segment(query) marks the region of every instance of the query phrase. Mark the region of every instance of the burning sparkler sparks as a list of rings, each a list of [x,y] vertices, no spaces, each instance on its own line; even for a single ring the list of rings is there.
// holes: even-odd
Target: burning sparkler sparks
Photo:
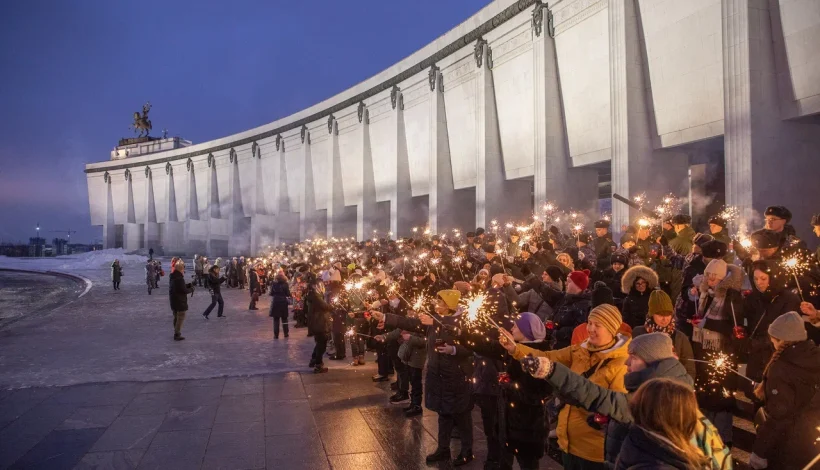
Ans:
[[[797,254],[785,259],[782,262],[783,267],[793,276],[794,280],[802,301],[805,301],[803,294],[802,289],[799,282],[798,275],[808,269],[808,263],[800,259]]]

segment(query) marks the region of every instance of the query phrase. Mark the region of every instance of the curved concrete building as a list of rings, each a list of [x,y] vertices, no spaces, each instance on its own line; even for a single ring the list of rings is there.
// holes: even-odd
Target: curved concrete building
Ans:
[[[449,32],[374,77],[305,110],[246,132],[195,145],[179,139],[130,139],[112,152],[111,160],[86,165],[92,224],[104,227],[105,247],[162,248],[166,253],[253,254],[274,243],[320,236],[371,237],[374,230],[407,236],[413,226],[429,224],[433,231],[485,225],[491,218],[524,220],[543,201],[592,212],[609,193],[689,196],[692,215],[706,217],[716,203],[733,205],[749,216],[773,203],[789,206],[799,231],[805,229],[811,212],[820,210],[820,118],[820,2],[813,0],[560,0],[547,4],[537,0],[496,0]],[[615,227],[630,220],[629,208],[617,202],[612,207]]]

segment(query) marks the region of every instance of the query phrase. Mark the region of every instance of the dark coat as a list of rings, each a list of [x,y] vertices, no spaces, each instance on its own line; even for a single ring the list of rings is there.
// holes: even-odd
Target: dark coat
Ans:
[[[221,284],[226,280],[225,276],[217,277],[214,273],[209,273],[207,277],[207,286],[211,291],[213,295],[217,295],[221,293]]]
[[[650,434],[643,428],[633,424],[628,427],[628,431],[615,467],[616,470],[637,469],[678,470],[693,470],[685,457],[683,452],[669,443]],[[704,469],[711,469],[712,467],[709,461],[704,457],[702,464],[697,468]]]
[[[440,414],[449,414],[465,412],[470,410],[472,406],[471,387],[469,378],[473,376],[473,352],[457,344],[456,338],[448,332],[443,330],[438,323],[428,326],[422,325],[418,319],[402,317],[390,314],[385,314],[385,325],[426,334],[427,340],[427,363],[424,390],[426,408]],[[456,346],[456,355],[441,354],[436,351],[435,343],[436,339],[444,339],[448,344]],[[458,321],[455,317],[445,317],[440,319],[445,324],[456,325]]]
[[[330,331],[330,317],[331,307],[314,288],[308,287],[305,299],[306,318],[309,334],[314,335],[327,335]]]
[[[812,341],[804,341],[787,347],[770,367],[763,382],[765,390],[765,409],[769,417],[757,430],[757,437],[753,448],[755,454],[784,469],[801,469],[818,454],[814,443],[817,433],[815,429],[820,418],[820,350]]]
[[[123,273],[122,268],[123,267],[119,264],[112,263],[111,267],[112,277],[112,281],[115,282],[120,282]]]
[[[614,252],[615,246],[610,233],[607,233],[607,235],[603,237],[596,237],[592,242],[593,247],[597,257],[597,267],[601,270],[606,269],[610,267],[610,259],[613,252]]]
[[[258,273],[253,269],[249,269],[249,286],[251,293],[258,291],[260,288],[259,278]]]
[[[691,319],[695,316],[697,308],[697,303],[689,299],[688,293],[693,285],[693,280],[696,276],[704,273],[706,265],[701,254],[690,254],[685,257],[682,275],[682,281],[680,295],[676,298],[675,308],[676,320],[679,325]]]
[[[628,324],[631,328],[635,328],[644,324],[648,314],[648,304],[651,291],[648,287],[644,292],[639,292],[633,287],[623,301],[622,310],[622,317],[624,322]]]
[[[498,370],[504,370],[509,376],[509,383],[500,384],[501,397],[505,406],[499,408],[500,421],[504,426],[501,435],[505,448],[510,449],[523,458],[538,459],[544,455],[544,445],[548,432],[545,417],[545,400],[553,390],[546,381],[535,378],[521,369],[521,363],[511,358],[497,340],[491,339],[482,334],[471,334],[462,332],[461,339],[462,344],[468,344],[470,348],[486,360],[497,361],[503,365]],[[545,341],[530,343],[523,343],[531,348],[539,350],[549,350],[549,344]]]
[[[553,317],[555,328],[552,334],[553,349],[562,349],[570,345],[573,331],[580,324],[587,322],[589,313],[592,307],[591,300],[591,294],[588,290],[578,294],[569,294],[565,292],[560,292],[553,289],[542,284],[539,289],[540,294],[552,307],[555,313]]]
[[[288,300],[291,296],[288,284],[285,280],[278,280],[272,284],[270,290],[270,295],[272,298],[269,315],[272,317],[277,317],[286,319],[288,315]]]
[[[169,297],[171,309],[175,312],[186,311],[188,310],[188,295],[193,293],[194,289],[191,283],[185,283],[184,274],[178,271],[173,271],[169,277]]]
[[[778,316],[791,311],[800,312],[800,299],[798,295],[784,289],[762,293],[758,291],[752,281],[752,291],[744,300],[744,313],[747,319],[747,329],[748,347],[746,353],[748,354],[746,376],[757,382],[761,381],[765,367],[774,352],[768,333],[768,327]]]

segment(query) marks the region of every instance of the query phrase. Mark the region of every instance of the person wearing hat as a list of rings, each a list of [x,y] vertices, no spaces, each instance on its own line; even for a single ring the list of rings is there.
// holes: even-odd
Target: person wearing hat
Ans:
[[[674,308],[670,297],[663,290],[653,290],[649,296],[648,311],[644,324],[636,327],[632,331],[633,339],[645,334],[660,333],[668,335],[672,340],[675,353],[687,372],[694,380],[696,372],[693,349],[687,336],[676,329],[676,325],[673,318]]]
[[[604,219],[600,219],[594,223],[595,233],[595,237],[592,244],[597,257],[597,265],[599,269],[603,270],[608,268],[610,264],[610,258],[616,247],[613,241],[610,231],[610,221]]]
[[[510,260],[514,259],[519,256],[521,250],[521,246],[519,245],[520,235],[516,229],[510,232],[508,243],[506,247],[506,255]]]
[[[658,288],[658,276],[651,268],[644,266],[633,266],[626,271],[622,278],[620,288],[622,293],[627,296],[623,299],[622,314],[625,322],[633,328],[644,324],[648,313],[648,304],[650,295],[652,291]]]
[[[703,275],[695,278],[694,286],[689,295],[697,300],[697,312],[693,320],[693,349],[697,360],[709,360],[713,355],[723,353],[731,356],[740,351],[735,351],[736,340],[745,338],[743,299],[741,293],[743,281],[743,271],[739,266],[729,265],[721,259],[712,259],[706,267]],[[699,362],[696,366],[698,383],[705,384],[697,396],[703,412],[719,429],[724,442],[731,443],[733,434],[732,413],[736,405],[734,395],[727,393],[737,389],[737,376],[730,374],[718,384],[711,381],[712,368]]]
[[[535,377],[542,378],[553,387],[555,393],[578,404],[582,408],[598,415],[610,418],[606,431],[605,448],[605,459],[610,468],[614,467],[630,427],[634,422],[629,403],[634,393],[645,383],[653,379],[664,378],[676,381],[692,389],[695,383],[676,356],[672,339],[664,333],[649,333],[633,338],[627,347],[628,357],[626,361],[627,372],[624,377],[625,392],[613,390],[592,380],[571,369],[564,364],[544,357],[525,357],[521,360],[523,368]],[[731,463],[731,450],[722,442],[717,429],[698,411],[698,422],[692,436],[692,441],[697,442],[701,452],[712,459],[712,468],[726,469]]]
[[[626,363],[630,338],[618,333],[622,320],[620,313],[616,307],[608,304],[601,304],[589,313],[587,325],[588,339],[579,345],[571,345],[561,349],[544,351],[511,341],[511,333],[502,330],[500,341],[514,359],[520,360],[528,356],[535,358],[544,358],[551,362],[564,365],[573,372],[587,376],[591,383],[620,392],[626,392],[623,379],[627,371]],[[560,410],[557,430],[558,442],[563,454],[563,468],[596,468],[605,462],[604,443],[604,436],[599,429],[593,428],[588,422],[589,413],[579,406],[567,404]]]
[[[813,215],[810,223],[813,228],[813,232],[816,236],[816,237],[820,238],[820,213]],[[819,245],[815,253],[815,261],[820,263],[820,247]]]
[[[815,443],[817,423],[820,419],[820,349],[807,336],[803,319],[797,312],[788,312],[775,319],[768,327],[768,333],[774,348],[774,353],[765,368],[762,382],[755,387],[755,396],[764,403],[764,411],[767,418],[757,429],[755,441],[749,463],[753,469],[766,469],[770,463],[777,468],[802,469],[818,454]]]
[[[624,256],[628,261],[626,267],[629,267],[642,264],[642,261],[638,255],[638,248],[636,244],[637,240],[636,235],[632,233],[624,233],[620,239],[620,246],[616,249],[614,253]]]
[[[573,330],[579,325],[586,322],[591,306],[591,293],[587,288],[589,284],[589,270],[571,272],[567,278],[565,291],[559,291],[544,282],[537,287],[539,295],[551,306],[554,312],[552,320],[552,341],[554,349],[564,348],[570,345]]]
[[[516,386],[502,385],[504,392],[494,399],[503,405],[503,413],[499,413],[496,405],[495,416],[488,416],[482,411],[482,419],[485,425],[485,432],[488,436],[487,443],[488,453],[484,468],[512,468],[516,458],[522,469],[539,469],[539,461],[544,454],[548,430],[544,417],[546,400],[551,392],[546,382],[536,379],[522,369],[519,361],[511,360],[507,351],[498,340],[485,333],[475,333],[466,328],[458,331],[461,344],[474,351],[483,362],[497,362],[502,366],[499,370],[509,379],[508,383]],[[546,351],[549,347],[545,339],[547,334],[543,321],[532,312],[523,312],[515,318],[509,333],[514,341],[540,351]],[[492,439],[486,427],[488,421],[498,429],[504,429],[501,433],[496,432]],[[498,374],[492,379],[498,389],[500,380]],[[498,418],[504,419],[499,423]]]
[[[675,298],[675,326],[678,331],[684,333],[691,341],[692,333],[692,326],[691,319],[695,316],[697,308],[696,299],[692,298],[687,294],[693,286],[695,277],[703,274],[707,264],[713,259],[721,257],[721,253],[725,253],[727,246],[721,242],[715,241],[711,235],[697,233],[693,239],[693,251],[685,257],[681,278],[681,282],[678,296],[669,298]],[[705,256],[704,251],[709,255]]]
[[[708,220],[710,233],[713,239],[723,243],[728,247],[732,242],[727,230],[727,221],[719,216],[715,215]],[[734,263],[734,253],[726,251],[728,252],[721,257],[728,263]]]
[[[597,282],[604,282],[613,294],[613,305],[620,307],[624,296],[621,292],[621,281],[623,276],[626,271],[626,266],[628,263],[628,257],[622,252],[615,252],[610,256],[609,267],[603,270],[597,271],[593,276],[593,284]]]
[[[691,252],[693,243],[693,239],[695,235],[695,231],[691,227],[691,216],[684,214],[679,214],[670,219],[676,235],[674,239],[668,241],[669,247],[681,256],[685,256]]]
[[[445,289],[438,292],[431,312],[418,312],[418,318],[403,317],[376,311],[372,312],[373,318],[384,323],[386,329],[400,328],[407,331],[420,333],[427,336],[427,365],[424,386],[424,404],[427,409],[438,414],[438,438],[439,446],[436,451],[426,457],[427,464],[451,459],[449,444],[454,426],[458,428],[461,440],[461,451],[452,461],[453,466],[461,466],[472,461],[473,428],[471,411],[473,406],[470,378],[473,370],[473,352],[460,345],[452,328],[442,328],[441,325],[458,326],[460,291],[452,289]]]

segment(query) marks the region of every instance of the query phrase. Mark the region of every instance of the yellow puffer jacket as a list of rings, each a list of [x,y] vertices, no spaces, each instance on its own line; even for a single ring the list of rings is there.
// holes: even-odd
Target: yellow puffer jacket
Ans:
[[[562,349],[553,351],[540,351],[518,344],[513,357],[518,360],[528,355],[536,357],[545,357],[568,367],[577,374],[583,374],[592,368],[596,370],[588,377],[591,382],[614,391],[626,393],[624,377],[627,372],[626,360],[628,355],[627,348],[630,341],[628,337],[618,334],[615,345],[608,349],[595,352],[588,351],[588,341]],[[560,412],[556,431],[560,448],[565,452],[593,462],[604,462],[604,431],[591,428],[587,422],[589,411],[575,406],[565,405]],[[607,359],[611,360],[603,364]]]

